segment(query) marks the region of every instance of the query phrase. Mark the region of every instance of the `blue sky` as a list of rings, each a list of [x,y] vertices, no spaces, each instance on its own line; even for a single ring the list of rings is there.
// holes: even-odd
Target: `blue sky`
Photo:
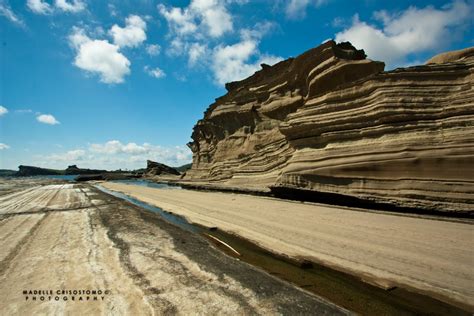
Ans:
[[[21,164],[58,168],[65,168],[68,164],[109,169],[143,167],[147,158],[176,166],[189,162],[192,156],[186,146],[194,125],[214,99],[225,93],[224,82],[242,79],[256,71],[262,62],[270,64],[299,54],[331,38],[341,41],[349,40],[358,48],[364,48],[369,58],[386,62],[388,69],[422,63],[436,53],[473,46],[473,31],[474,1],[384,1],[366,0],[356,1],[334,0],[187,0],[175,1],[141,0],[103,1],[81,0],[0,0],[1,71],[0,86],[0,168],[15,169]]]

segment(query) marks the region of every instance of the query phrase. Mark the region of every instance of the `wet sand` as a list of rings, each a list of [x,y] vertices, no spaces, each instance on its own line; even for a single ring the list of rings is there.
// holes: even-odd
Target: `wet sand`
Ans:
[[[274,252],[295,257],[304,257],[359,276],[367,281],[386,288],[398,286],[419,291],[448,302],[455,302],[472,310],[474,293],[474,227],[471,221],[456,221],[436,220],[421,216],[413,217],[374,212],[367,212],[307,203],[294,202],[262,197],[225,193],[159,189],[115,183],[103,183],[103,187],[121,192],[148,203],[183,216],[192,222],[211,227],[215,226],[248,239]]]
[[[0,315],[53,314],[89,315],[104,314],[125,315],[188,314],[216,314],[225,315],[248,314],[312,314],[325,315],[344,314],[348,312],[320,298],[310,295],[255,268],[223,254],[199,236],[180,229],[162,220],[160,216],[103,193],[87,184],[51,184],[26,180],[23,184],[15,182],[0,183],[0,298]],[[111,291],[94,299],[92,294],[75,294],[57,295],[57,290],[94,290]],[[22,293],[31,290],[49,291],[38,295]]]

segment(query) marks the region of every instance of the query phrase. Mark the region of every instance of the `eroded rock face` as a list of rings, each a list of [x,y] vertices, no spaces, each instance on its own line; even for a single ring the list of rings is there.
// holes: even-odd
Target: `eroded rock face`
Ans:
[[[273,188],[303,189],[316,192],[341,194],[366,200],[403,206],[444,211],[470,211],[474,202],[474,108],[473,72],[474,58],[472,49],[434,57],[429,64],[384,72],[384,64],[365,59],[365,54],[348,43],[337,44],[330,41],[293,59],[286,60],[271,67],[267,66],[245,80],[227,84],[228,93],[210,106],[194,129],[190,146],[193,152],[193,166],[186,176],[189,181],[209,181],[215,184],[258,189]]]
[[[147,164],[146,173],[148,176],[161,175],[180,175],[180,172],[173,168],[161,163],[156,162],[149,160],[147,160]]]

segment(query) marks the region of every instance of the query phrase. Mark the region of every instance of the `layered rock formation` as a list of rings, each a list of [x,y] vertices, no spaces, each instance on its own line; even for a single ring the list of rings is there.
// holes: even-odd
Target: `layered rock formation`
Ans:
[[[180,172],[173,168],[161,163],[156,162],[149,160],[147,160],[147,167],[145,173],[147,176],[164,175],[180,175]]]
[[[247,79],[227,84],[228,93],[209,107],[194,129],[190,146],[193,153],[193,168],[187,172],[186,179],[190,182],[204,182],[220,185],[278,191],[291,190],[302,190],[306,192],[338,194],[384,204],[441,211],[472,212],[474,202],[474,130],[473,49],[444,54],[430,60],[429,64],[383,72],[384,64],[366,59],[364,52],[347,43],[338,44],[330,41],[299,56],[262,69]]]

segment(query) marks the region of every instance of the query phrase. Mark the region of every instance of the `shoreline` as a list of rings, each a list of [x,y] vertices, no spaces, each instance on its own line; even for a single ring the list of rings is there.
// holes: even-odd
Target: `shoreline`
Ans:
[[[418,207],[406,207],[395,204],[384,203],[379,201],[358,198],[353,196],[335,193],[321,192],[298,188],[290,188],[277,186],[265,187],[249,187],[245,188],[237,186],[215,183],[196,182],[188,180],[176,179],[172,177],[152,176],[150,177],[142,177],[141,179],[155,183],[171,186],[177,186],[186,189],[207,192],[218,192],[244,194],[281,199],[287,201],[292,201],[330,205],[336,207],[344,207],[374,212],[385,212],[410,216],[416,215],[425,216],[430,216],[434,218],[449,219],[465,219],[470,220],[474,219],[474,211],[442,211],[434,209]]]
[[[383,313],[398,315],[403,309],[415,314],[448,315],[472,315],[472,306],[467,305],[434,296],[430,293],[424,293],[404,285],[398,286],[394,284],[387,287],[350,273],[350,271],[343,271],[320,262],[312,261],[305,257],[296,258],[273,252],[256,244],[252,241],[225,231],[213,230],[208,235],[217,236],[237,249],[241,255],[237,256],[234,252],[225,247],[221,247],[215,240],[208,238],[215,246],[228,255],[244,261],[296,286],[311,293],[326,299],[353,312],[364,315],[373,315]],[[243,258],[242,254],[251,255]],[[202,229],[209,229],[207,226]]]
[[[300,257],[304,260],[308,260],[324,266],[328,266],[340,271],[344,271],[348,272],[352,275],[358,276],[366,282],[378,285],[380,287],[388,289],[396,287],[406,288],[412,291],[413,289],[421,293],[426,294],[458,306],[466,310],[472,310],[473,304],[469,300],[468,296],[464,296],[466,299],[459,299],[459,296],[446,295],[451,291],[442,290],[442,288],[435,289],[430,287],[426,288],[420,287],[419,284],[411,284],[410,279],[411,278],[403,277],[398,280],[395,278],[381,278],[377,275],[366,272],[374,272],[372,271],[363,271],[354,269],[354,266],[342,265],[332,262],[326,258],[321,259],[321,256],[316,256],[306,253],[287,251],[282,251],[281,247],[277,246],[278,242],[272,243],[270,247],[269,246],[268,239],[266,243],[262,243],[258,238],[255,238],[256,234],[247,234],[249,231],[237,231],[233,229],[221,224],[222,225],[217,224],[218,220],[214,223],[207,218],[193,216],[189,210],[185,211],[183,209],[184,206],[179,202],[175,205],[170,204],[169,201],[165,202],[150,198],[149,193],[146,198],[144,198],[138,194],[136,189],[130,194],[129,190],[124,190],[124,184],[108,183],[102,183],[106,188],[118,191],[122,191],[126,194],[152,205],[158,206],[165,210],[167,210],[184,217],[190,222],[209,227],[217,226],[221,232],[222,231],[235,235],[239,238],[247,239],[251,242],[278,255],[286,255],[293,258]],[[304,207],[311,207],[316,208],[321,206],[315,205],[306,205],[302,203],[287,201],[278,201],[275,203],[292,203],[292,206],[304,205]],[[391,216],[391,214],[379,213],[366,213],[360,212],[364,217]],[[413,221],[422,221],[433,220],[429,218],[415,217],[407,217]],[[329,209],[346,212],[355,212],[348,210],[340,210],[336,207],[332,206],[326,206]],[[234,198],[239,196],[235,194],[223,193],[211,193],[214,194],[227,195]],[[195,195],[187,200],[196,198],[195,194],[212,194],[208,192],[201,192],[193,194]],[[162,200],[164,192],[163,190],[155,192],[161,192],[157,198]],[[466,283],[465,281],[463,285],[468,287],[463,290],[472,291]],[[270,200],[272,198],[261,198],[261,201]],[[472,233],[472,226],[464,223],[464,225],[469,225],[468,231],[469,229]],[[212,214],[216,214],[216,209],[212,209]],[[451,224],[462,224],[455,221]],[[473,277],[472,274],[467,276],[469,279]],[[443,223],[444,221],[437,219],[433,219]],[[258,198],[249,196],[250,199],[256,199]],[[212,200],[212,198],[208,196],[207,200]],[[202,203],[196,207],[203,207]],[[397,217],[404,219],[401,215]],[[122,188],[118,189],[117,185]],[[160,189],[152,189],[156,191]],[[130,190],[131,185],[128,185]],[[260,206],[256,205],[257,209]]]
[[[247,264],[229,257],[212,247],[206,240],[195,234],[191,234],[167,222],[159,215],[102,192],[90,185],[28,180],[8,190],[14,183],[2,183],[0,195],[0,265],[0,298],[0,314],[88,314],[92,315],[115,314],[133,315],[186,314],[192,313],[230,315],[241,314],[309,314],[313,311],[322,315],[348,315],[348,311],[319,297],[311,295],[285,282],[279,280]],[[105,300],[83,302],[73,301],[71,295],[57,301],[25,300],[23,292],[34,289],[45,290],[108,290]]]

